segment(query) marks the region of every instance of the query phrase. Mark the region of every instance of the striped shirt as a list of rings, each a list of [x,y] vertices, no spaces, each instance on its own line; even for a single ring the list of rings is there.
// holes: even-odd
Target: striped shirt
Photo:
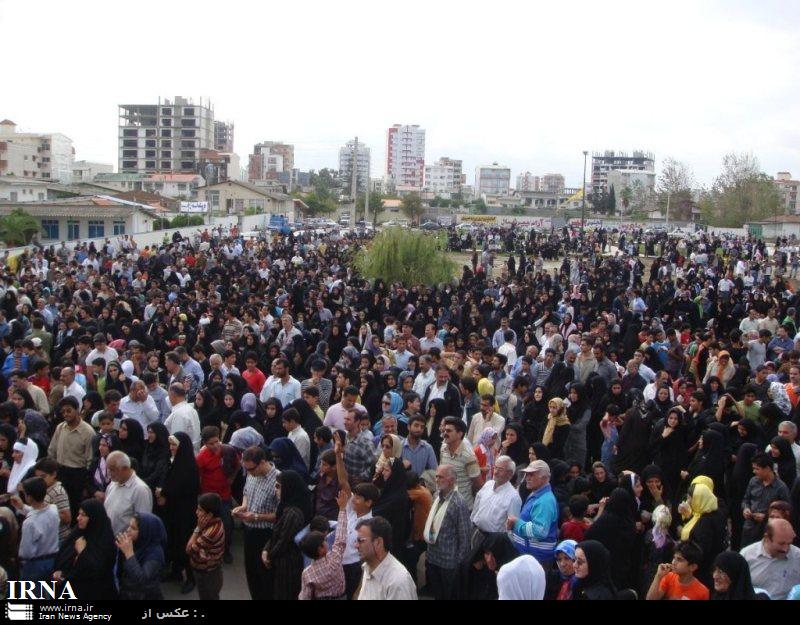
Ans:
[[[302,572],[302,586],[299,599],[303,600],[318,599],[329,599],[341,597],[345,591],[345,581],[342,563],[348,532],[348,514],[346,509],[339,511],[338,516],[334,544],[325,557],[315,560]]]
[[[247,511],[259,514],[275,514],[279,502],[276,494],[275,487],[277,476],[281,473],[273,465],[268,472],[262,476],[247,475],[243,493],[247,499]],[[275,526],[273,522],[260,520],[258,521],[244,521],[245,527],[261,529],[271,529]]]
[[[44,501],[45,503],[55,505],[60,515],[63,510],[70,510],[70,502],[67,494],[64,488],[60,482],[56,482],[47,489]],[[62,543],[69,534],[71,529],[69,522],[65,523],[60,520],[59,525],[59,543]]]
[[[476,457],[473,451],[463,441],[453,456],[450,453],[446,443],[442,444],[440,456],[440,466],[445,465],[450,465],[454,467],[456,474],[456,488],[469,509],[471,510],[474,502],[474,498],[472,490],[472,480],[480,475],[480,468]]]
[[[197,534],[197,538],[189,551],[190,562],[193,569],[205,571],[210,571],[218,568],[221,564],[225,549],[225,530],[221,519],[217,518],[208,525]]]

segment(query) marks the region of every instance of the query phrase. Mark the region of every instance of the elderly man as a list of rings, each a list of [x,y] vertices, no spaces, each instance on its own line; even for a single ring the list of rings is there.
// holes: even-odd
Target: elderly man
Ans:
[[[164,423],[170,434],[174,434],[178,432],[183,432],[187,433],[192,441],[195,453],[200,450],[201,430],[199,417],[193,406],[186,401],[186,396],[187,392],[183,385],[179,383],[174,383],[169,388],[169,399],[172,406],[172,412]]]
[[[516,464],[509,456],[499,456],[495,462],[494,479],[487,482],[476,495],[472,513],[470,518],[477,531],[473,536],[473,542],[480,540],[484,534],[506,531],[506,522],[509,517],[519,517],[522,504],[520,495],[510,482],[516,472]]]
[[[550,485],[550,469],[546,462],[536,459],[524,471],[527,488],[530,492],[523,506],[519,517],[511,516],[507,519],[507,529],[512,532],[511,539],[519,553],[532,555],[543,565],[550,564],[553,560],[557,542],[559,510],[558,505]]]
[[[148,425],[159,420],[159,410],[155,401],[148,393],[147,387],[143,381],[138,380],[131,383],[130,393],[121,400],[119,408],[125,418],[130,418],[134,419],[140,423],[145,433]]]
[[[72,397],[76,399],[81,406],[83,398],[86,394],[86,390],[76,381],[76,373],[73,367],[65,367],[61,369],[60,380],[64,388],[64,392],[63,397]]]
[[[136,473],[131,467],[131,460],[126,454],[120,451],[113,451],[107,458],[108,473],[112,481],[107,488],[104,502],[104,506],[115,534],[124,531],[129,527],[130,521],[136,513],[151,512],[153,504],[152,493],[149,487]]]
[[[437,494],[426,521],[423,536],[427,544],[426,577],[436,600],[451,600],[453,587],[459,563],[466,557],[470,547],[471,524],[469,518],[469,510],[464,500],[456,489],[456,473],[452,465],[441,465],[436,471]]]
[[[768,592],[772,600],[783,600],[787,598],[789,592],[795,585],[800,584],[800,549],[792,544],[795,537],[795,532],[790,523],[783,519],[769,519],[763,539],[744,548],[740,552],[749,565],[753,586],[760,588]]]

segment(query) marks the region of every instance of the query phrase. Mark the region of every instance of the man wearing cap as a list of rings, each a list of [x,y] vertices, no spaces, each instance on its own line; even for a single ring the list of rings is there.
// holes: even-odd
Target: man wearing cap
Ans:
[[[550,564],[554,558],[554,554],[557,543],[559,508],[550,484],[550,469],[548,464],[541,460],[536,460],[523,470],[529,495],[524,503],[519,517],[510,516],[507,521],[507,528],[511,533],[510,537],[518,553],[531,555],[544,565]]]
[[[95,334],[93,339],[94,349],[87,355],[86,362],[91,363],[97,358],[102,358],[105,362],[107,367],[108,363],[114,361],[118,361],[119,357],[118,352],[113,348],[107,346],[107,338],[101,333]]]

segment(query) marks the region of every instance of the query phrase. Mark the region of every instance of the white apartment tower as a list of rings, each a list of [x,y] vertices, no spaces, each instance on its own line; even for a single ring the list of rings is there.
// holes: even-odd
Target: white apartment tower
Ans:
[[[189,99],[178,96],[171,100],[159,98],[158,104],[135,104],[119,105],[119,173],[197,173],[201,150],[213,150],[215,146],[214,112],[210,102],[201,100],[196,105]]]
[[[433,164],[425,166],[425,173],[424,186],[425,190],[448,199],[454,195],[460,194],[462,185],[465,183],[465,176],[462,172],[462,168],[463,164],[461,160],[453,159],[446,157],[442,157]]]
[[[356,173],[357,189],[358,193],[365,193],[367,189],[370,179],[371,167],[371,149],[359,141],[356,151],[356,160],[357,164]],[[339,174],[341,178],[345,183],[345,188],[348,192],[351,188],[350,184],[352,179],[353,163],[354,141],[348,141],[339,151]]]
[[[393,186],[398,192],[407,191],[419,191],[423,188],[425,169],[425,130],[416,125],[405,125],[395,124],[387,130],[387,162],[386,177],[388,185]]]
[[[534,192],[542,190],[542,180],[540,176],[534,175],[531,172],[527,171],[526,172],[518,175],[516,181],[516,190],[519,192]]]
[[[17,133],[17,125],[12,121],[7,119],[0,122],[0,175],[11,175],[24,178],[38,179],[69,184],[72,180],[72,172],[75,152],[72,140],[60,133]]]
[[[498,165],[496,162],[489,166],[480,166],[476,168],[475,185],[475,192],[478,197],[482,195],[495,196],[505,196],[509,195],[511,173],[510,168]]]

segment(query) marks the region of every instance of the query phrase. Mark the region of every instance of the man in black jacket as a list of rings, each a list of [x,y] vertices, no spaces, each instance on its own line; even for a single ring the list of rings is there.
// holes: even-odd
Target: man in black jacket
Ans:
[[[451,381],[450,373],[446,366],[440,363],[436,371],[434,383],[429,386],[425,393],[423,400],[423,412],[427,411],[428,402],[432,399],[439,398],[445,400],[447,411],[445,416],[453,416],[460,417],[462,408],[460,394],[458,389]]]
[[[576,354],[573,350],[567,350],[564,355],[564,360],[556,363],[547,381],[546,394],[548,400],[557,397],[564,399],[567,395],[567,386],[577,378],[575,368]]]

